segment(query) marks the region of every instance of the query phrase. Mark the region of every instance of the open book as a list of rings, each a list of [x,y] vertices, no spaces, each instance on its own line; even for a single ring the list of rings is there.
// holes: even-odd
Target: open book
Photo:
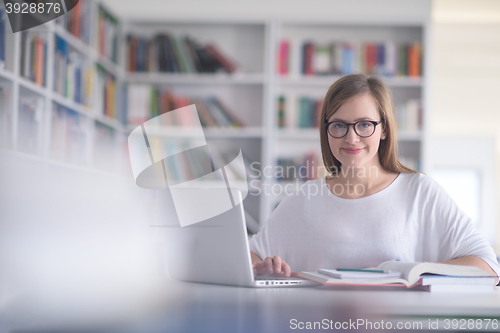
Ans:
[[[470,266],[453,265],[436,263],[421,263],[392,261],[388,261],[380,264],[376,269],[401,273],[401,278],[393,278],[369,279],[365,280],[357,279],[347,279],[337,278],[316,272],[303,272],[299,273],[300,277],[324,284],[343,285],[403,285],[409,288],[422,284],[422,275],[427,274],[435,274],[458,278],[469,277],[467,280],[471,285],[475,278],[480,279],[488,278],[493,286],[496,277],[476,267]],[[452,279],[449,284],[453,284]],[[464,279],[459,280],[464,282]]]

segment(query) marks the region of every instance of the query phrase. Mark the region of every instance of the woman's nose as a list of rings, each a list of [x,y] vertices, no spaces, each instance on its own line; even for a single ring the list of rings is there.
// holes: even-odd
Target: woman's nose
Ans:
[[[355,143],[359,141],[359,137],[356,133],[354,129],[354,126],[348,126],[348,131],[345,137],[346,142],[351,143]]]

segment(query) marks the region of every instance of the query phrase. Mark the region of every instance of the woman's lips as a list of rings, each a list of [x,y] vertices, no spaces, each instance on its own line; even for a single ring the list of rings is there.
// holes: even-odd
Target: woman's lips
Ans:
[[[363,152],[363,148],[341,148],[348,154],[359,154],[362,150]]]

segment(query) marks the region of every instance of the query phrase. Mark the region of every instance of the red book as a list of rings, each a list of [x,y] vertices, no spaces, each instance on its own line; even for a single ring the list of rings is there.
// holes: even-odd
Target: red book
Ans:
[[[214,45],[210,44],[206,46],[206,50],[222,65],[227,72],[231,73],[235,71],[237,66],[226,57],[221,54]]]
[[[73,12],[72,31],[72,32],[75,36],[80,37],[80,6],[81,2],[80,2],[74,7]]]
[[[366,70],[367,74],[373,74],[377,63],[377,46],[374,44],[366,44],[365,55],[366,59],[365,64],[366,62]]]
[[[128,70],[131,72],[135,72],[136,70],[136,66],[137,62],[136,58],[137,48],[137,38],[133,37],[131,37],[129,41],[129,66]]]
[[[312,65],[313,58],[315,49],[313,44],[311,43],[307,43],[305,47],[305,74],[308,75],[314,75],[314,73]]]
[[[289,64],[289,42],[286,40],[282,40],[280,43],[279,47],[278,72],[279,74],[284,75],[288,74]]]

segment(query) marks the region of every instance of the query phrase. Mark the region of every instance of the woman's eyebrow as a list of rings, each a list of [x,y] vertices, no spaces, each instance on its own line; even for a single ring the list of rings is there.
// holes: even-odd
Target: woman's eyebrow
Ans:
[[[368,120],[373,121],[373,119],[369,117],[364,117],[356,119],[355,118],[354,122],[365,120]],[[332,122],[333,122],[337,121],[347,123],[347,121],[342,119],[336,118],[333,119],[329,121]]]

